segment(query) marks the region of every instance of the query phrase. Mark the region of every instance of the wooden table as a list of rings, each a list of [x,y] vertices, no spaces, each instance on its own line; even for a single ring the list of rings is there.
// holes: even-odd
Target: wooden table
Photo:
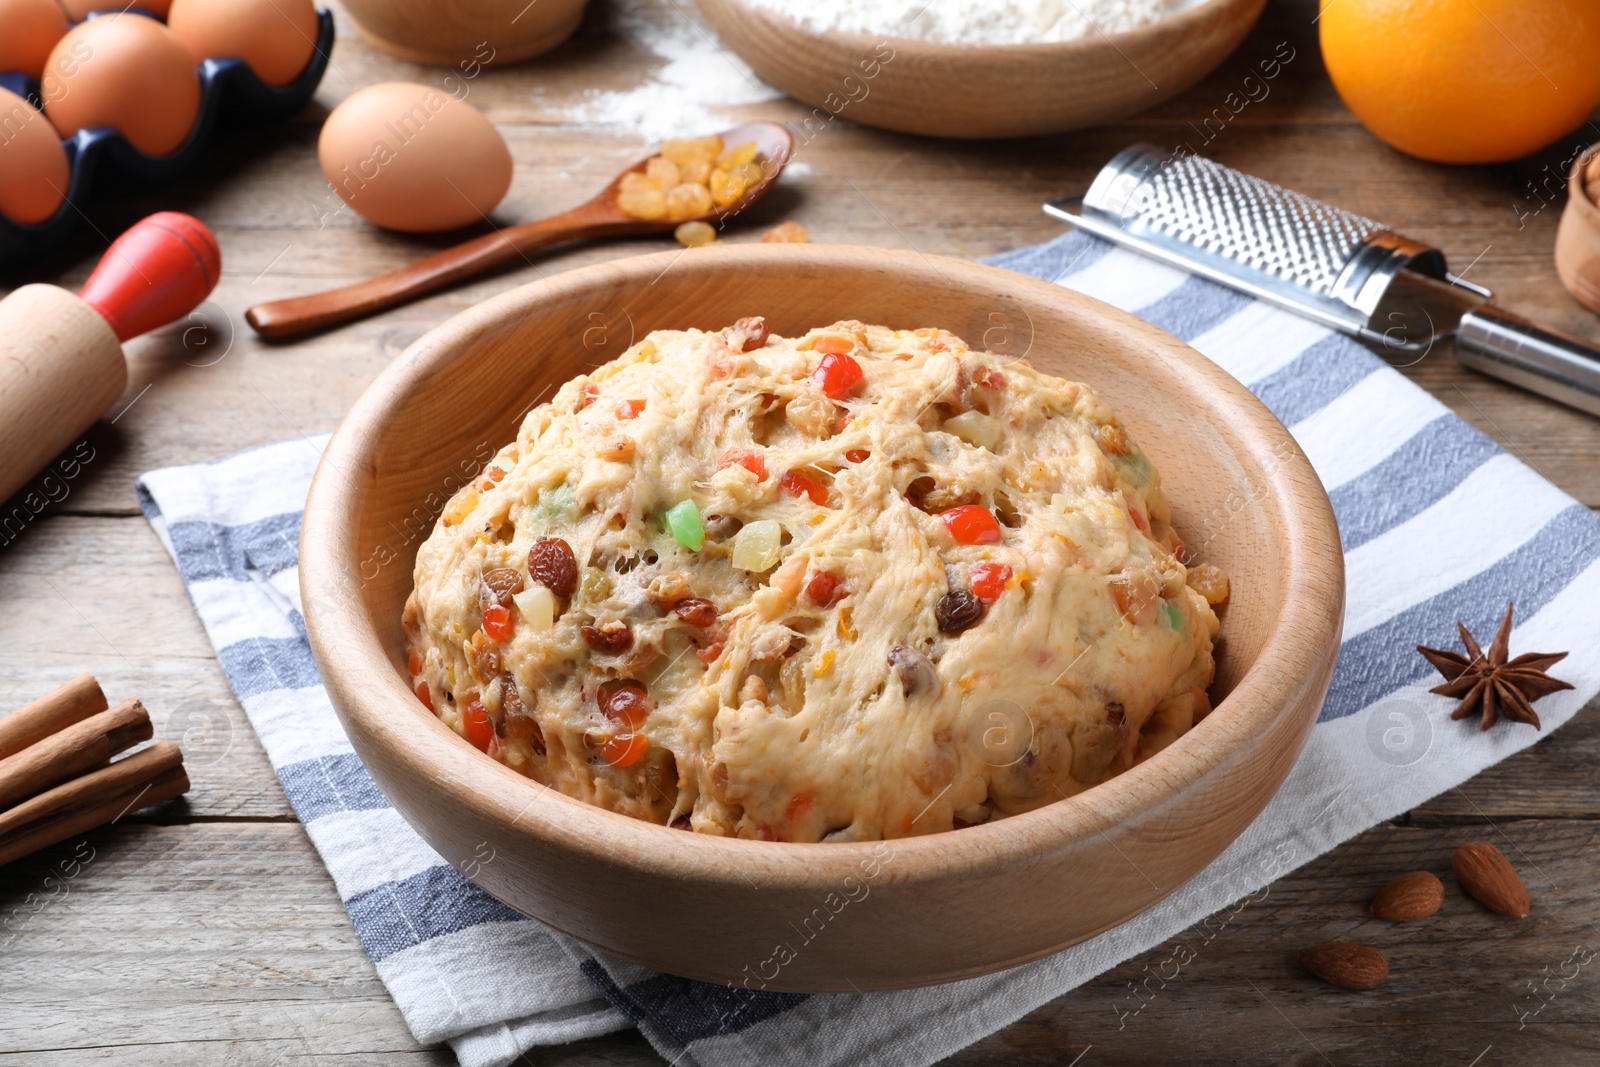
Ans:
[[[341,40],[316,104],[285,125],[223,137],[189,179],[145,197],[98,197],[72,245],[8,284],[82,281],[110,235],[156,208],[190,210],[217,230],[227,267],[205,330],[185,323],[133,344],[133,380],[114,425],[103,421],[90,438],[98,454],[69,489],[0,552],[0,707],[15,707],[83,669],[96,673],[113,699],[142,695],[163,735],[182,742],[195,787],[186,802],[88,836],[94,858],[73,878],[54,877],[66,845],[0,871],[0,1060],[7,1064],[250,1064],[341,1056],[348,1063],[452,1063],[449,1050],[417,1046],[363,953],[346,914],[228,687],[170,561],[136,508],[131,481],[150,468],[217,458],[248,446],[328,430],[384,364],[433,325],[500,290],[579,264],[666,247],[659,239],[572,250],[296,346],[263,347],[243,328],[241,311],[255,300],[338,285],[405,263],[432,242],[379,233],[349,212],[325,218],[333,199],[315,164],[315,138],[327,108],[361,85],[394,78],[440,82],[445,73],[393,60],[354,38],[341,20]],[[1600,950],[1596,841],[1600,834],[1600,716],[1593,705],[1558,734],[1454,791],[1369,832],[1181,937],[1200,953],[1174,977],[1165,946],[1132,960],[957,1055],[954,1063],[1417,1064],[1592,1064],[1600,1060],[1600,965],[1571,976],[1574,949]],[[1277,0],[1234,58],[1176,101],[1111,128],[1018,144],[944,144],[836,124],[799,153],[809,172],[773,196],[737,241],[784,217],[803,220],[815,238],[974,257],[1048,239],[1061,229],[1038,211],[1043,199],[1083,190],[1101,164],[1134,139],[1192,146],[1222,161],[1431,239],[1513,309],[1596,339],[1600,324],[1559,289],[1550,259],[1570,138],[1535,160],[1499,167],[1437,167],[1401,156],[1372,139],[1341,104],[1320,66],[1311,0]],[[507,134],[517,160],[516,185],[499,215],[517,222],[577,203],[646,146],[627,136],[564,122],[559,112],[588,88],[636,85],[650,57],[608,35],[606,0],[599,0],[580,36],[548,59],[482,74],[470,96]],[[1586,505],[1600,505],[1600,423],[1468,372],[1437,352],[1404,372]],[[1448,873],[1450,850],[1474,838],[1496,841],[1524,870],[1536,907],[1524,922],[1499,919],[1461,897]],[[1372,939],[1388,948],[1394,975],[1380,992],[1353,995],[1310,980],[1293,961],[1299,947],[1335,938]],[[1446,876],[1447,908],[1429,921],[1390,927],[1366,917],[1365,902],[1392,875],[1420,867]],[[659,1063],[642,1039],[631,1033],[530,1054],[530,1064]],[[1232,116],[1224,101],[1284,41],[1294,54],[1265,97]],[[807,113],[787,100],[743,110],[791,122]]]

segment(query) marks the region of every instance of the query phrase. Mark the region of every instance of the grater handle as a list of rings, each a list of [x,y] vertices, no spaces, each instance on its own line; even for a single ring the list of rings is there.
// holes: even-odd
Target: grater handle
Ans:
[[[1486,305],[1467,311],[1460,320],[1454,346],[1458,360],[1470,368],[1556,400],[1593,415],[1600,415],[1600,348],[1576,336],[1545,328],[1502,309]]]

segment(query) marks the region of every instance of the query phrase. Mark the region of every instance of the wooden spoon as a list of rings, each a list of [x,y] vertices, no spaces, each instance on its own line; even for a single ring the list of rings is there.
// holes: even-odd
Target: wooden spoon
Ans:
[[[720,134],[728,146],[754,141],[758,146],[766,176],[735,203],[689,219],[643,220],[627,215],[616,205],[620,186],[625,175],[643,171],[648,160],[641,160],[617,176],[599,195],[575,208],[553,216],[489,233],[388,273],[338,289],[255,305],[246,311],[246,321],[263,339],[282,340],[369,316],[488,271],[530,251],[573,240],[667,232],[688,221],[717,222],[741,212],[763,197],[776,181],[792,153],[793,137],[785,127],[767,121],[737,126]]]

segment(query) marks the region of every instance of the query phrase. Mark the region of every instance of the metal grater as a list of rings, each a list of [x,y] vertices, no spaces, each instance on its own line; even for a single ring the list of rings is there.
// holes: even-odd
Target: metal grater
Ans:
[[[1380,223],[1191,154],[1174,156],[1151,145],[1134,145],[1104,167],[1084,196],[1045,204],[1045,212],[1106,239],[1311,318],[1392,352],[1424,354],[1440,339],[1454,334],[1456,355],[1466,365],[1595,414],[1600,414],[1600,350],[1577,338],[1541,327],[1488,304],[1492,292],[1449,273],[1443,253],[1400,235]]]

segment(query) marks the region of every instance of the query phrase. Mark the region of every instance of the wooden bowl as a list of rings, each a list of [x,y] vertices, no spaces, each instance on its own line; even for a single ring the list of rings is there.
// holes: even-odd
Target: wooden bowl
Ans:
[[[441,855],[506,904],[604,950],[677,975],[775,990],[838,991],[924,985],[994,971],[1082,941],[1147,909],[1209,864],[1260,812],[1294,763],[1325,696],[1338,647],[1343,607],[1343,560],[1333,514],[1316,475],[1281,424],[1228,374],[1173,337],[1108,306],[1057,286],[986,266],[913,253],[849,247],[744,245],[644,256],[575,270],[507,292],[455,317],[408,348],[361,396],[326,449],[305,510],[300,562],[304,615],[328,691],[356,750],[397,809]],[[408,688],[400,620],[416,550],[449,495],[515,434],[525,411],[567,379],[619,354],[653,328],[715,328],[758,313],[783,335],[848,317],[899,327],[941,326],[1099,389],[1159,466],[1180,534],[1232,577],[1232,599],[1224,611],[1214,712],[1170,748],[1109,782],[1039,810],[976,827],[883,843],[795,844],[719,838],[643,823],[561,795],[485,757],[427,712]]]
[[[344,0],[344,6],[361,36],[375,46],[401,58],[433,65],[457,67],[470,76],[476,76],[476,67],[515,62],[549,51],[575,33],[588,0],[442,0]]]
[[[1571,295],[1589,309],[1600,312],[1600,207],[1596,201],[1595,191],[1600,189],[1600,163],[1595,162],[1600,145],[1595,145],[1579,157],[1572,166],[1568,188],[1569,198],[1559,223],[1555,244],[1554,259],[1559,278]]]
[[[1005,138],[1061,132],[1109,122],[1157,105],[1195,84],[1238,46],[1261,13],[1266,0],[1210,0],[1151,25],[1116,34],[1097,34],[1067,42],[1008,45],[968,45],[865,34],[815,31],[778,12],[743,0],[699,0],[700,8],[722,39],[766,81],[817,109],[807,126],[818,129],[835,116],[889,130],[951,138]]]

